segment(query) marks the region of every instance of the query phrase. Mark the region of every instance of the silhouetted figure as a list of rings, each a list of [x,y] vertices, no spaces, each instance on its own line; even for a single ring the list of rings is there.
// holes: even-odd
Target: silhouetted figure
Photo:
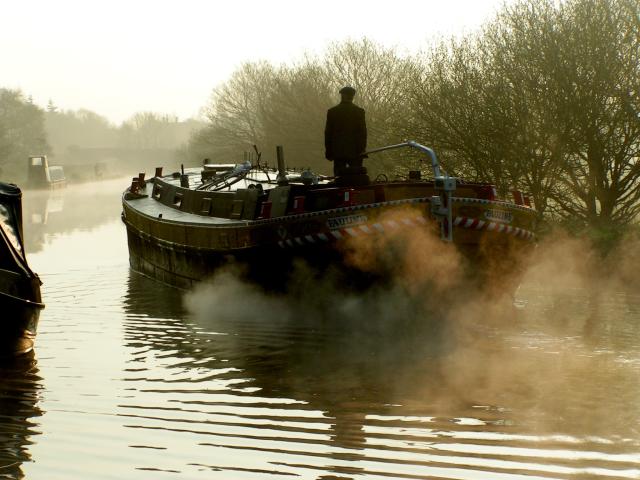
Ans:
[[[340,90],[341,102],[328,110],[325,131],[325,157],[329,160],[334,162],[334,175],[338,176],[344,173],[346,167],[362,167],[367,138],[367,131],[365,119],[365,111],[353,103],[356,91],[353,87],[347,86]]]

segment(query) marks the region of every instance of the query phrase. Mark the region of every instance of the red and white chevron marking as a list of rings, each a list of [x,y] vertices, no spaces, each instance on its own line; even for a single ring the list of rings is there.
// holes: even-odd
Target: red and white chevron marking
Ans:
[[[432,197],[418,197],[420,198],[405,199],[389,201],[335,208],[320,212],[310,212],[288,215],[286,216],[287,220],[296,220],[330,214],[375,209],[386,207],[410,204],[429,203]],[[461,197],[452,197],[452,202],[459,204],[471,204],[494,205],[502,207],[506,207],[513,210],[519,210],[531,212],[533,208],[514,204],[510,202],[503,201]],[[273,217],[273,218],[253,220],[248,223],[252,224],[278,223],[282,221],[282,217]]]
[[[316,233],[284,240],[277,242],[281,248],[287,248],[305,245],[325,243],[342,240],[346,238],[360,237],[409,227],[415,227],[421,225],[426,224],[427,220],[421,215],[417,215],[396,220],[389,220],[368,224],[357,225],[333,230],[323,233]]]
[[[455,217],[453,222],[454,226],[466,229],[479,230],[485,229],[489,231],[494,231],[499,233],[503,233],[526,239],[533,239],[535,235],[533,232],[517,227],[515,227],[501,223],[481,220],[476,218],[466,217]]]
[[[417,215],[396,220],[388,220],[371,224],[365,224],[332,230],[325,233],[315,233],[279,241],[278,245],[282,248],[289,248],[307,245],[327,243],[354,237],[358,237],[381,233],[426,224],[427,220],[421,215]],[[486,221],[475,218],[465,217],[455,217],[453,223],[456,227],[468,229],[479,230],[485,229],[491,231],[513,235],[517,237],[529,240],[535,238],[533,232],[524,229],[495,222]]]

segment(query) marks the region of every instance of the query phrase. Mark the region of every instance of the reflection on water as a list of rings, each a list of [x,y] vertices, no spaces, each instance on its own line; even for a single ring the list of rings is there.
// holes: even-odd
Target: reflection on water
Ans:
[[[129,271],[125,236],[117,208],[104,209],[104,217],[92,223],[75,214],[44,233],[29,261],[44,278],[47,307],[42,316],[35,358],[0,370],[0,478],[207,478],[233,479],[256,478],[353,479],[413,478],[498,479],[535,478],[638,478],[640,474],[640,345],[640,297],[628,293],[599,299],[578,290],[549,301],[551,293],[531,284],[519,292],[517,306],[478,312],[466,306],[430,310],[399,292],[373,292],[362,297],[337,296],[326,303],[267,297],[227,275],[187,295]],[[95,202],[118,201],[117,188],[113,187]],[[63,217],[74,193],[64,199]]]
[[[453,333],[444,325],[432,322],[426,329],[414,324],[410,334],[381,322],[364,328],[331,312],[319,319],[276,322],[267,311],[255,315],[246,309],[222,306],[203,316],[165,323],[164,336],[143,317],[136,317],[124,334],[143,353],[133,361],[145,364],[143,377],[155,379],[144,388],[147,401],[130,405],[141,409],[135,427],[155,432],[147,448],[171,445],[177,434],[194,443],[189,455],[199,467],[228,473],[249,460],[251,471],[316,478],[338,474],[340,478],[398,476],[413,478],[515,478],[522,474],[564,478],[571,475],[635,478],[640,454],[638,438],[638,349],[628,342],[628,358],[636,359],[631,364],[620,361],[620,353],[607,348],[618,334],[599,335],[591,346],[584,346],[579,325],[565,325],[563,331],[550,331],[534,317],[541,314],[533,303],[529,312],[513,311],[525,329],[488,329],[479,326],[468,334],[477,339],[470,344],[464,335],[453,341],[442,337]],[[146,298],[143,304],[154,303],[148,292],[154,288],[148,279],[131,277],[127,310],[137,314],[133,297]],[[158,311],[173,312],[172,318],[182,317],[176,298],[166,297]],[[165,463],[167,470],[191,471],[175,464]],[[634,327],[619,336],[633,338]],[[159,397],[170,401],[158,406]],[[535,300],[536,291],[526,293]]]
[[[42,413],[38,406],[38,400],[42,379],[39,375],[37,364],[32,353],[19,358],[6,360],[2,360],[0,364],[0,478],[23,478],[22,463],[33,460],[29,448],[39,434],[38,418]]]
[[[47,190],[23,190],[23,212],[26,248],[27,252],[37,252],[43,249],[46,237],[73,231],[90,230],[102,224],[113,221],[121,212],[120,197],[122,185],[126,185],[126,179],[119,179],[96,183],[91,183],[72,185],[65,189]]]

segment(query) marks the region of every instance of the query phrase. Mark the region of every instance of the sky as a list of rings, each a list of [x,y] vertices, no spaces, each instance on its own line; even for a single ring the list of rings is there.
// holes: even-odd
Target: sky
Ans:
[[[21,89],[26,96],[31,95],[35,103],[44,107],[50,99],[60,109],[90,109],[118,124],[140,110],[176,115],[180,119],[199,116],[214,87],[225,81],[238,66],[246,61],[267,60],[276,63],[294,62],[306,52],[320,54],[329,43],[365,37],[404,53],[412,53],[426,47],[438,38],[473,31],[492,17],[504,0],[397,0],[381,2],[373,0],[324,0],[320,1],[256,0],[209,1],[201,0],[100,0],[45,0],[3,1],[0,18],[0,88]]]

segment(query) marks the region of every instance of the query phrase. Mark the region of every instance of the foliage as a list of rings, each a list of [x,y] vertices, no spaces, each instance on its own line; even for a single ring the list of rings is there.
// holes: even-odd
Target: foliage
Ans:
[[[184,148],[192,132],[202,127],[203,123],[196,120],[179,121],[176,117],[148,112],[137,113],[119,127],[112,124],[105,118],[89,110],[60,110],[50,99],[45,111],[34,104],[19,91],[0,89],[0,172],[4,181],[22,182],[26,176],[26,161],[29,155],[45,154],[67,167],[71,165],[95,167],[95,163],[112,163],[115,169],[121,168],[130,158],[150,156],[155,152],[167,153],[162,157],[175,157],[179,148]],[[140,154],[143,150],[147,152],[146,156]],[[83,170],[94,172],[92,168]]]
[[[119,146],[123,148],[144,149],[173,149],[188,141],[191,131],[196,128],[201,126],[200,123],[194,120],[188,120],[181,123],[176,116],[158,114],[151,112],[138,112],[122,124],[117,133],[118,137],[117,142]]]
[[[80,147],[102,147],[116,144],[118,140],[118,130],[107,119],[94,112],[84,109],[75,111],[71,110],[61,111],[50,101],[45,115],[46,123],[46,129],[52,148],[51,154],[61,158],[69,148]]]
[[[547,214],[605,230],[612,225],[623,225],[635,219],[640,207],[640,166],[638,160],[640,145],[640,110],[639,97],[640,61],[639,4],[631,0],[572,0],[559,4],[550,0],[526,0],[506,7],[479,35],[434,48],[427,57],[419,59],[412,94],[414,128],[428,139],[463,173],[480,180],[496,182],[504,195],[512,185],[530,193],[541,215]]]
[[[44,112],[30,101],[26,99],[20,91],[14,90],[0,89],[0,171],[3,181],[21,181],[26,175],[26,167],[18,168],[25,165],[25,160],[28,156],[46,152],[48,147],[44,125]]]
[[[473,180],[495,183],[503,197],[513,188],[525,191],[533,200],[541,218],[602,232],[614,232],[637,220],[640,206],[640,4],[635,0],[520,0],[504,6],[494,19],[474,34],[441,42],[410,58],[365,39],[332,45],[320,57],[306,57],[297,64],[276,66],[263,62],[243,64],[227,82],[215,88],[207,108],[208,125],[193,136],[184,154],[226,162],[237,160],[256,143],[271,157],[276,144],[286,145],[289,165],[310,166],[323,173],[331,167],[323,158],[322,133],[326,109],[337,101],[337,88],[348,83],[358,88],[357,103],[366,108],[370,148],[412,138],[434,147],[449,172]],[[392,164],[389,156],[381,163],[373,156],[366,165],[392,172],[407,161]]]
[[[362,41],[331,45],[322,58],[307,56],[299,63],[288,66],[274,66],[266,62],[246,63],[236,70],[228,81],[214,89],[206,113],[210,125],[192,137],[189,149],[193,154],[223,162],[238,161],[243,152],[251,151],[254,144],[264,151],[265,159],[273,161],[276,145],[285,145],[287,164],[300,167],[312,167],[317,171],[328,172],[331,166],[324,157],[323,132],[327,109],[338,101],[338,89],[346,84],[352,84],[360,92],[355,101],[367,110],[369,145],[379,146],[398,139],[396,118],[402,114],[402,105],[395,100],[402,97],[402,86],[407,81],[410,64],[395,53],[394,49],[386,49],[366,39]]]
[[[50,102],[46,114],[46,120],[47,132],[52,143],[54,156],[64,157],[67,150],[75,148],[109,148],[136,149],[174,149],[188,141],[191,131],[201,127],[202,123],[195,120],[180,121],[174,116],[159,114],[151,112],[138,112],[119,126],[113,125],[104,117],[86,109],[60,111]]]

